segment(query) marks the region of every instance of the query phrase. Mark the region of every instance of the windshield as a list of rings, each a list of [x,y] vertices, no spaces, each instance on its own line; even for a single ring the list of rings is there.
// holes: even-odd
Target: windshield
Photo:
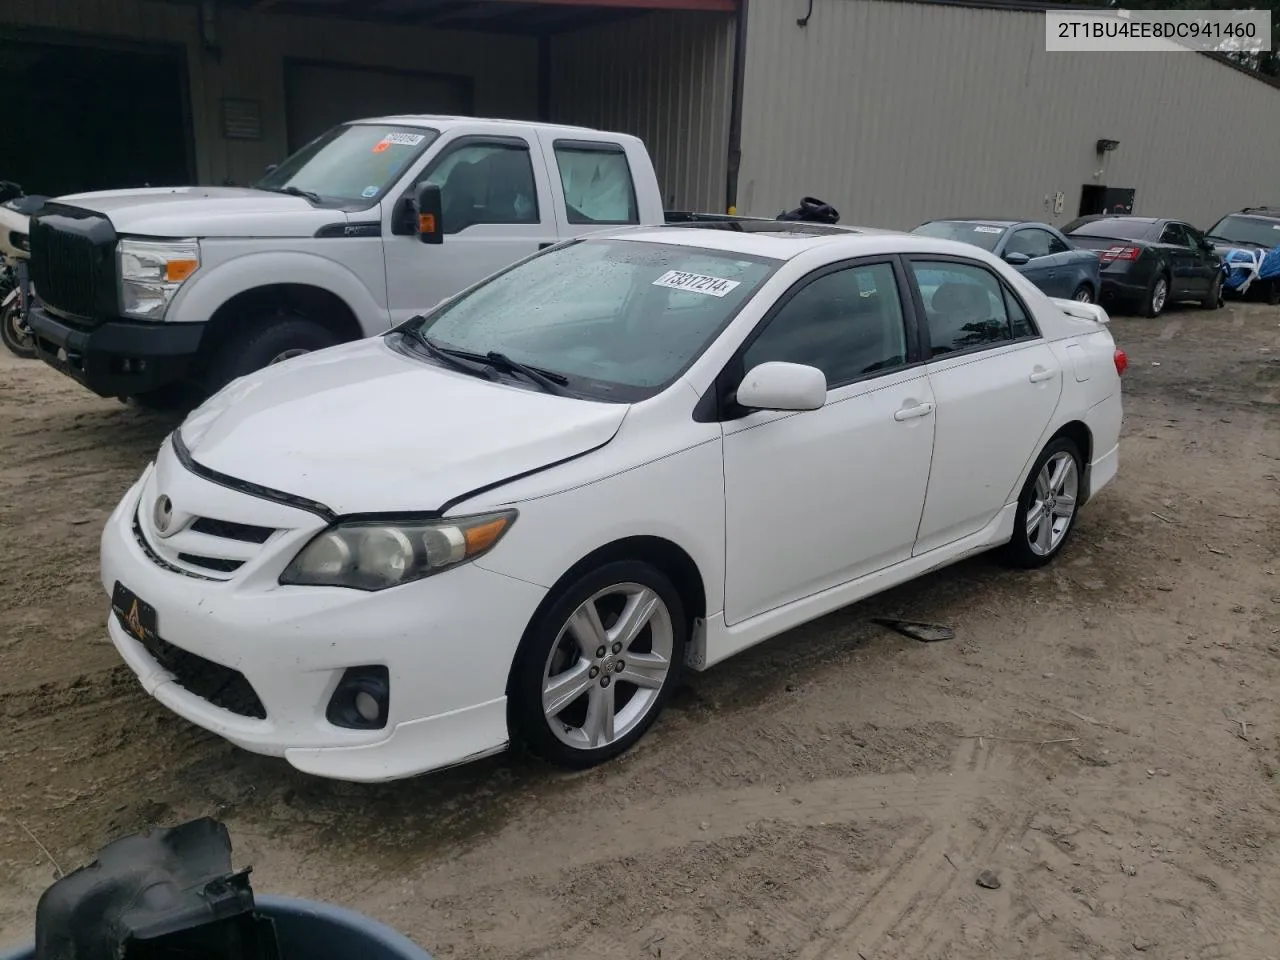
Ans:
[[[1229,215],[1221,220],[1207,232],[1209,237],[1235,243],[1252,244],[1268,248],[1280,246],[1280,220],[1236,215]]]
[[[919,235],[973,244],[989,251],[993,251],[1007,228],[1003,226],[963,221],[932,221],[916,227],[911,233]]]
[[[416,331],[441,348],[483,357],[495,350],[518,362],[566,377],[569,391],[597,399],[633,402],[654,395],[680,375],[702,352],[780,264],[773,260],[679,245],[613,239],[581,241],[545,252],[493,277],[460,298],[446,303],[422,320]]]
[[[292,189],[317,195],[325,202],[370,204],[379,199],[399,179],[406,169],[439,135],[438,131],[426,128],[381,124],[354,124],[334,127],[292,155],[254,185],[260,189],[283,191]]]
[[[1147,238],[1153,227],[1152,221],[1123,218],[1108,218],[1091,221],[1074,222],[1062,230],[1067,235],[1079,234],[1085,236],[1132,240],[1142,240]]]

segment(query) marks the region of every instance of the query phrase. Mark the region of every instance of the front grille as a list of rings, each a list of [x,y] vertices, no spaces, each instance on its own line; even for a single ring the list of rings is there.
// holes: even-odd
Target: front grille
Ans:
[[[218,572],[231,573],[243,566],[243,561],[222,558],[208,557],[185,553],[178,553],[178,559],[191,565],[201,567]]]
[[[191,693],[218,707],[240,716],[261,720],[267,718],[267,711],[253,687],[242,673],[184,650],[160,638],[146,644],[148,651],[160,665],[174,675],[175,682]]]
[[[60,206],[51,208],[30,222],[30,277],[42,301],[59,313],[81,318],[104,319],[115,312],[115,266],[114,262],[115,232],[107,218],[89,212]]]
[[[271,528],[205,517],[200,517],[189,527],[192,531],[216,537],[260,544],[265,543],[275,531]]]

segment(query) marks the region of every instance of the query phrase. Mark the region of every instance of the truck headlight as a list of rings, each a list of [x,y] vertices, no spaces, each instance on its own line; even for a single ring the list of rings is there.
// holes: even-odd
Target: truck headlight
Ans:
[[[199,243],[195,240],[161,241],[122,239],[117,246],[118,271],[120,279],[120,308],[122,315],[144,320],[162,320],[170,302],[183,282],[199,269],[200,263]]]
[[[383,523],[364,521],[337,524],[315,536],[294,558],[278,580],[283,585],[340,586],[369,591],[375,591],[420,579],[470,561],[491,549],[505,534],[517,517],[517,511],[509,510],[466,517],[417,522]]]

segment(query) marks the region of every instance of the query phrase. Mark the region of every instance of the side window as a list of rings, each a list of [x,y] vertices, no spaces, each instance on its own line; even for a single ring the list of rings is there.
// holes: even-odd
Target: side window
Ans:
[[[1061,238],[1053,234],[1046,234],[1049,238],[1049,254],[1055,254],[1067,252],[1071,249]]]
[[[1017,339],[1040,335],[1020,301],[1007,286],[1003,288],[1006,309],[1009,317],[1010,329],[1013,338]]]
[[[593,145],[558,141],[554,147],[565,200],[567,220],[572,224],[639,224],[639,217],[633,181],[625,151],[607,144]]]
[[[1164,229],[1161,235],[1160,242],[1182,246],[1190,246],[1184,229],[1181,224],[1173,223],[1169,223]]]
[[[903,313],[892,265],[878,264],[846,268],[820,277],[805,285],[785,304],[744,352],[744,370],[769,361],[784,361],[815,366],[825,373],[830,389],[872,373],[898,367],[906,362],[907,350]]]
[[[454,234],[476,224],[535,224],[540,221],[536,186],[528,149],[504,143],[473,141],[448,152],[438,159],[423,180],[442,188],[442,226],[445,234]]]
[[[1055,239],[1046,231],[1034,228],[1024,228],[1014,232],[1006,246],[1006,252],[1013,252],[1022,253],[1033,259],[1046,256],[1055,251],[1051,247]]]
[[[920,291],[928,322],[932,357],[986,345],[994,346],[1011,341],[1016,336],[1002,286],[993,274],[980,266],[948,262],[912,261],[911,268]],[[1023,313],[1022,322],[1030,323]]]

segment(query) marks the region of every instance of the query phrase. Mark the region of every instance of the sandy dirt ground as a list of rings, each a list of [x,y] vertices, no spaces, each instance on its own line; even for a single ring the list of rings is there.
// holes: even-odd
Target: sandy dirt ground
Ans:
[[[1154,320],[1116,318],[1113,332],[1132,357],[1120,478],[1089,506],[1067,551],[1051,569],[1016,575],[981,557],[803,627],[687,681],[661,721],[633,753],[605,768],[570,776],[516,755],[409,782],[373,787],[321,782],[234,749],[174,717],[144,695],[105,639],[106,599],[97,580],[97,537],[107,514],[175,421],[91,396],[39,363],[0,358],[0,946],[30,936],[35,900],[60,866],[71,869],[113,836],[208,813],[230,824],[238,865],[253,864],[256,890],[316,897],[354,907],[395,925],[442,958],[1056,958],[1272,958],[1280,956],[1280,498],[1280,309],[1234,305],[1213,314],[1187,308]],[[869,623],[888,614],[953,625],[955,640],[922,644]],[[998,890],[974,884],[981,870],[995,871]]]

